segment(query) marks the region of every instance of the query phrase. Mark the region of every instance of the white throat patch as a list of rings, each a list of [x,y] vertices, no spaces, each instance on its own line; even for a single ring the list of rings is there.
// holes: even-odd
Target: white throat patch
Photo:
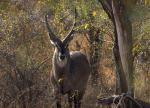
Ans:
[[[63,67],[65,67],[67,63],[67,58],[65,56],[64,60],[62,60],[58,57],[59,58],[55,57],[57,58],[56,61],[58,65],[58,66]],[[61,55],[59,54],[60,55],[55,55],[57,54],[57,50],[55,49],[54,53],[54,57],[57,56]]]

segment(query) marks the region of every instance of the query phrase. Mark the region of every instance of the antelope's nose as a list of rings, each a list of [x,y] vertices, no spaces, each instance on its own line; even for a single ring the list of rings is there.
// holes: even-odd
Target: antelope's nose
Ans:
[[[62,60],[66,59],[65,58],[65,55],[61,55],[60,58]]]

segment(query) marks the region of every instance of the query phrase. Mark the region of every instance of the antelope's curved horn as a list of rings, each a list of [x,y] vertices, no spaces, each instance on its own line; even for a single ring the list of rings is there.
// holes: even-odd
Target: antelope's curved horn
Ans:
[[[60,38],[59,40],[54,33],[52,31],[49,25],[47,17],[48,17],[47,13],[45,16],[45,20],[46,26],[48,30],[49,35],[51,43],[56,45],[57,44],[60,42]]]
[[[64,45],[68,45],[69,42],[73,39],[73,35],[71,35],[75,32],[74,28],[76,24],[76,22],[77,12],[75,8],[75,16],[73,25],[70,31],[67,35],[63,40]]]

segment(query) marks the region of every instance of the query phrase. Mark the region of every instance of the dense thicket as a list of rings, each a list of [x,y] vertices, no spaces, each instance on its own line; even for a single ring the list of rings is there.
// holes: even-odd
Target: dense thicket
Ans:
[[[83,107],[88,107],[90,108],[101,107],[96,105],[96,99],[98,95],[107,95],[115,93],[116,70],[115,63],[115,57],[112,52],[115,42],[114,26],[112,21],[99,1],[101,0],[80,0],[75,1],[69,0],[1,0],[0,3],[0,108],[35,108],[48,108],[53,105],[54,100],[51,93],[51,87],[49,77],[51,70],[51,60],[53,53],[53,48],[50,43],[47,33],[45,25],[44,17],[47,12],[50,17],[49,22],[54,33],[62,39],[69,31],[72,25],[74,13],[74,8],[76,7],[78,15],[76,21],[77,22],[76,31],[74,38],[70,45],[70,50],[78,50],[87,55],[91,64],[92,72],[87,89]],[[133,61],[134,93],[136,97],[144,101],[150,102],[150,32],[150,9],[149,0],[122,0],[125,5],[129,10],[127,14],[132,27],[132,40],[133,44],[132,49]],[[64,106],[66,102],[64,98]]]

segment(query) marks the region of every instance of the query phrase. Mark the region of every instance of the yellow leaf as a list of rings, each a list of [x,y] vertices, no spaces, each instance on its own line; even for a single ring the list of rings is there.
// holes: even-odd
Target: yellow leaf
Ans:
[[[89,25],[90,24],[85,24],[84,28],[87,29]]]
[[[149,4],[148,3],[148,2],[149,1],[145,0],[145,5]]]
[[[92,17],[93,15],[95,17],[97,13],[95,12],[97,11],[93,11],[92,13]]]

